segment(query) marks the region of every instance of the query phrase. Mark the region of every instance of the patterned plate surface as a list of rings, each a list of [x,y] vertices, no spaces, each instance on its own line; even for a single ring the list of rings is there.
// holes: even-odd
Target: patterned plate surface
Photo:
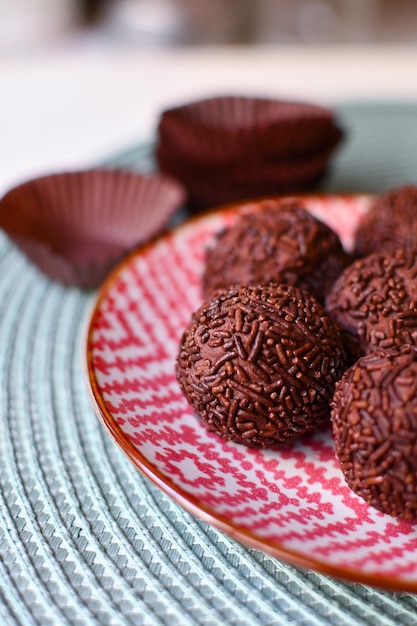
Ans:
[[[337,463],[330,428],[323,429],[278,450],[252,450],[223,440],[207,432],[188,406],[175,379],[174,366],[180,336],[189,320],[190,314],[200,303],[200,288],[205,246],[215,232],[236,218],[236,208],[228,207],[190,219],[136,251],[113,272],[100,291],[88,326],[86,354],[89,386],[95,408],[112,436],[136,466],[186,509],[246,544],[262,549],[290,563],[339,577],[392,589],[417,591],[417,526],[386,516],[370,508],[346,486]],[[301,197],[306,207],[337,230],[346,246],[350,247],[356,224],[369,205],[370,195],[321,195]]]

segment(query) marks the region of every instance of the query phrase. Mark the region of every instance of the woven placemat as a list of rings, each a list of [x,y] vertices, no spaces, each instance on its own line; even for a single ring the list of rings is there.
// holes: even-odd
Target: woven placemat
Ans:
[[[288,625],[387,625],[416,624],[417,595],[385,592],[359,584],[349,584],[312,572],[297,569],[256,550],[247,548],[183,510],[136,470],[105,431],[91,407],[82,367],[85,327],[96,295],[53,283],[32,267],[4,236],[0,236],[0,485],[0,624],[10,625],[158,625]],[[351,104],[338,108],[349,138],[338,156],[324,187],[329,190],[377,191],[405,182],[417,182],[417,105]],[[152,146],[139,146],[108,160],[108,164],[144,171],[153,168]]]

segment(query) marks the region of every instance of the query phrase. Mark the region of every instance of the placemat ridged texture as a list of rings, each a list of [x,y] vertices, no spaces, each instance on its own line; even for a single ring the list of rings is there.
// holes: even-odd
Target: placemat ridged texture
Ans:
[[[0,486],[0,623],[7,625],[171,625],[214,626],[218,624],[251,625],[391,625],[416,624],[417,595],[383,592],[360,584],[350,584],[289,566],[259,551],[249,549],[184,511],[134,468],[106,432],[92,409],[82,367],[86,323],[96,295],[48,281],[4,237],[0,236]],[[330,191],[378,191],[403,182],[417,182],[417,105],[348,105],[338,109],[351,139],[340,153],[324,187]],[[108,164],[146,171],[152,168],[152,146],[140,146],[110,160]]]

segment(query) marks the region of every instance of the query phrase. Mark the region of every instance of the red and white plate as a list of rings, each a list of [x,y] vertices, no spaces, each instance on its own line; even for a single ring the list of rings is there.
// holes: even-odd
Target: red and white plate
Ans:
[[[112,273],[99,292],[88,328],[86,352],[89,387],[97,413],[113,438],[138,468],[184,508],[244,543],[261,549],[287,562],[346,579],[391,589],[417,592],[417,526],[385,515],[371,508],[346,485],[337,462],[330,428],[323,429],[276,450],[257,450],[226,442],[206,430],[187,404],[176,381],[174,368],[180,336],[201,300],[200,289],[205,247],[215,232],[236,219],[237,208],[226,207],[191,219],[135,251]],[[307,208],[337,231],[347,247],[351,246],[356,225],[369,206],[370,195],[317,195],[300,197]]]

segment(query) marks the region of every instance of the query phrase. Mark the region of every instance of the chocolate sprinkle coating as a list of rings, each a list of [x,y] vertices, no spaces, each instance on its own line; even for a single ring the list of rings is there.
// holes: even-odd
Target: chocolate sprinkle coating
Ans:
[[[417,248],[417,186],[408,185],[389,190],[376,198],[369,211],[358,226],[355,237],[354,256],[364,256],[376,252],[389,252],[402,247]]]
[[[228,288],[235,285],[256,284],[272,282],[295,285],[308,290],[319,299],[323,299],[335,280],[348,263],[348,257],[336,233],[328,226],[319,220],[297,203],[273,199],[268,199],[248,206],[248,211],[240,215],[236,223],[216,235],[212,246],[207,250],[203,286],[204,297],[208,297],[218,289]]]
[[[332,424],[337,454],[344,477],[351,489],[368,503],[384,513],[409,520],[417,520],[417,351],[414,347],[406,346],[401,349],[388,351],[380,350],[361,358],[348,370],[337,384],[332,404]]]
[[[331,400],[336,380],[340,379],[345,367],[345,355],[338,331],[329,320],[322,305],[308,293],[292,286],[271,284],[229,290],[221,293],[201,306],[194,314],[181,340],[176,366],[176,375],[185,397],[210,431],[214,431],[224,438],[250,446],[270,447],[294,438],[314,428],[329,418]]]
[[[376,253],[355,261],[338,278],[326,300],[326,308],[331,318],[341,329],[346,346],[354,359],[380,348],[387,349],[407,344],[417,345],[417,249],[399,249],[394,252],[385,254]]]

